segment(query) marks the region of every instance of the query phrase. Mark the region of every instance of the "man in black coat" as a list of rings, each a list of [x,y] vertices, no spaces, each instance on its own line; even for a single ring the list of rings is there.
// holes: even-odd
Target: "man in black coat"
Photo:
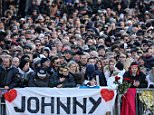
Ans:
[[[2,65],[0,67],[0,87],[7,89],[10,89],[10,86],[9,86],[16,74],[17,76],[18,72],[18,69],[14,67],[11,66],[11,64],[12,60],[10,56],[7,56],[2,58],[3,62],[2,60]]]

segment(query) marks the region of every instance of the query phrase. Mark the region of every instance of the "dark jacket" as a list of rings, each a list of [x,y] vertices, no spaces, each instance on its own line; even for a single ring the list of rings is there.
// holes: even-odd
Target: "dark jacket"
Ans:
[[[76,87],[76,83],[72,75],[69,73],[69,75],[65,77],[67,78],[63,81],[65,82],[61,82],[59,81],[60,77],[58,74],[58,76],[54,75],[51,77],[49,86],[52,87],[56,87],[61,84],[62,84],[63,88],[67,88]]]
[[[107,82],[105,76],[103,72],[99,70],[96,70],[95,73],[96,75],[94,76],[98,75],[99,77],[99,82],[100,86],[107,86]]]
[[[18,69],[18,74],[14,77],[12,82],[11,82],[9,86],[11,87],[9,88],[22,87],[27,87],[28,86],[28,82],[30,78],[34,73],[34,72],[30,67],[27,72],[22,71],[19,67]]]
[[[85,77],[85,80],[91,81],[89,80],[95,79],[95,70],[96,70],[94,65],[90,64],[89,63],[86,67],[85,75],[84,79]]]
[[[132,88],[147,88],[147,85],[146,76],[143,72],[139,72],[136,76],[133,76],[130,71],[126,71],[124,75],[123,74],[124,81],[126,77],[127,78],[131,80],[127,81],[132,83],[131,89]],[[134,80],[137,81],[141,82],[139,83],[141,84],[137,87],[133,86],[133,82]]]
[[[44,79],[40,79],[35,72],[29,79],[28,84],[29,87],[49,87],[50,77],[52,76],[47,75]]]
[[[147,56],[143,57],[143,59],[145,63],[146,64],[144,64],[146,68],[151,69],[154,65],[154,56]]]
[[[9,86],[13,79],[18,73],[18,69],[14,67],[10,66],[12,67],[6,69],[2,66],[0,66],[0,87]]]

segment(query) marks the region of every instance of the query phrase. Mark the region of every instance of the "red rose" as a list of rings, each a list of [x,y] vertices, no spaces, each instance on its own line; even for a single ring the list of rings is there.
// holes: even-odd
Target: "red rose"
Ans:
[[[117,77],[116,75],[115,80],[117,83],[120,78],[119,76],[118,76]]]
[[[125,81],[133,82],[134,81],[129,78],[124,78],[124,82]]]
[[[130,81],[130,78],[124,78],[124,81]]]

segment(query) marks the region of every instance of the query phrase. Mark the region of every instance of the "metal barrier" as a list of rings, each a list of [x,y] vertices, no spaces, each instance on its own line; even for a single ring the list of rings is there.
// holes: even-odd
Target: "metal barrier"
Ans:
[[[144,88],[140,89],[137,89],[136,102],[136,115],[154,115],[154,89],[152,88],[150,89]],[[139,98],[139,97],[143,92],[145,93],[149,93],[148,92],[144,92],[144,91],[153,91],[151,93],[153,94],[149,95],[147,94],[145,95],[145,99],[146,97],[148,100],[149,96],[153,95],[151,96],[153,96],[153,100],[152,100],[148,102],[153,103],[153,106],[151,111],[147,111],[149,110],[146,108],[144,103],[142,103],[140,99]]]
[[[5,101],[3,95],[7,90],[0,88],[0,115],[6,115],[6,110]]]
[[[153,113],[145,113],[145,107],[143,103],[139,100],[139,96],[140,96],[142,92],[147,91],[152,91],[153,93],[153,102],[152,100],[153,104],[154,105],[154,89],[148,89],[144,88],[146,89],[137,89],[136,100],[136,115],[154,115],[154,106],[153,106],[153,111],[152,111]],[[0,115],[6,115],[6,110],[5,101],[3,97],[3,94],[8,90],[5,90],[1,88],[0,89]],[[115,101],[114,111],[114,115],[120,115],[121,101],[122,103],[121,99],[121,95],[118,95],[118,93]]]

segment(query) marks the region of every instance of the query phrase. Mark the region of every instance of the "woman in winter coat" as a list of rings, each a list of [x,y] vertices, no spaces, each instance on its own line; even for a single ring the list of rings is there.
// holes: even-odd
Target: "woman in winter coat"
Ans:
[[[132,62],[129,70],[124,73],[123,77],[123,81],[127,81],[131,83],[131,85],[132,83],[131,88],[147,88],[147,86],[146,75],[142,72],[141,72],[137,63],[136,62]]]

